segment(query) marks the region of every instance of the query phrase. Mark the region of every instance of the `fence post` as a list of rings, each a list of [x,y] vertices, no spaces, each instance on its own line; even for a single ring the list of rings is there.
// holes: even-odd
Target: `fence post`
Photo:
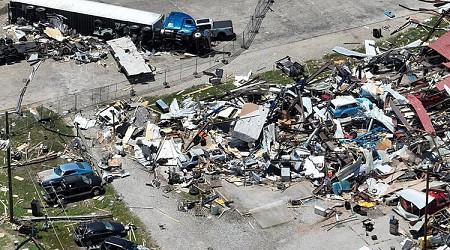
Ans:
[[[167,88],[169,87],[169,83],[167,81],[167,71],[168,70],[164,69],[164,80],[163,85],[166,89]]]
[[[235,38],[232,42],[232,51],[234,57],[235,51],[235,40],[234,42]]]
[[[198,60],[196,57],[195,62],[195,72],[193,73],[194,77],[198,78],[199,77],[198,70]]]
[[[115,84],[115,99],[117,99],[117,94],[118,88],[117,84],[118,85],[117,81]]]
[[[74,109],[76,112],[77,108],[77,94],[75,94],[75,105]]]
[[[58,114],[59,114],[63,113],[61,111],[61,106],[60,108],[61,103],[61,99],[59,97],[58,99],[58,109],[57,107]]]

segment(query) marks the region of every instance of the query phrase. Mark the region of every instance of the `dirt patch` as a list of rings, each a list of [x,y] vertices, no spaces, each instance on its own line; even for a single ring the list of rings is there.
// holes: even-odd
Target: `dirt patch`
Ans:
[[[0,16],[5,15],[7,14],[8,10],[7,5],[6,3],[2,3],[2,0],[0,0]]]
[[[9,233],[5,230],[1,228],[0,229],[0,245],[3,247],[1,248],[7,250],[11,250],[15,249],[14,246],[13,241],[14,235],[13,235]]]

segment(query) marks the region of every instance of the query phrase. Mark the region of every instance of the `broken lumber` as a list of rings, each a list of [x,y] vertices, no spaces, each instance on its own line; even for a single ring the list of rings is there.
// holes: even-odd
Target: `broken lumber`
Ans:
[[[97,215],[83,215],[63,216],[52,216],[44,217],[46,216],[36,217],[22,217],[17,219],[17,221],[31,221],[35,222],[40,221],[47,221],[45,220],[52,221],[86,221],[90,220],[99,219],[112,218],[113,216],[110,212],[109,214]]]

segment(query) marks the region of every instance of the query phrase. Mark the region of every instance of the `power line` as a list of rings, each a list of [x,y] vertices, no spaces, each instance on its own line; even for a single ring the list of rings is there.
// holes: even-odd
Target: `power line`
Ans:
[[[41,203],[44,204],[43,201],[42,197],[39,194],[39,192],[36,186],[35,182],[34,182],[29,170],[29,166],[26,166],[27,172],[34,187],[37,195]],[[60,245],[63,250],[65,249],[59,237],[59,236],[56,231],[55,227],[53,225],[53,221],[51,220],[48,221],[52,224],[52,228],[57,239]],[[44,209],[47,215],[48,215],[48,211],[46,207],[44,205]]]

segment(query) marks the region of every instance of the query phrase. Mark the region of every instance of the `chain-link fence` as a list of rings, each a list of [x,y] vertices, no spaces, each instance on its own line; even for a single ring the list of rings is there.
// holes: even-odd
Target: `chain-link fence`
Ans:
[[[28,106],[38,106],[43,105],[48,107],[60,114],[69,111],[83,110],[92,108],[111,101],[130,97],[130,92],[132,88],[133,94],[139,96],[148,95],[163,89],[168,84],[173,85],[180,85],[202,75],[204,71],[211,72],[229,63],[250,47],[257,33],[266,14],[273,3],[273,0],[259,0],[254,12],[244,31],[237,35],[233,41],[222,42],[210,53],[202,56],[186,60],[181,60],[174,63],[169,67],[155,71],[155,80],[148,84],[147,87],[138,86],[134,87],[132,86],[124,87],[122,82],[117,82],[107,86],[87,90],[27,105]]]

